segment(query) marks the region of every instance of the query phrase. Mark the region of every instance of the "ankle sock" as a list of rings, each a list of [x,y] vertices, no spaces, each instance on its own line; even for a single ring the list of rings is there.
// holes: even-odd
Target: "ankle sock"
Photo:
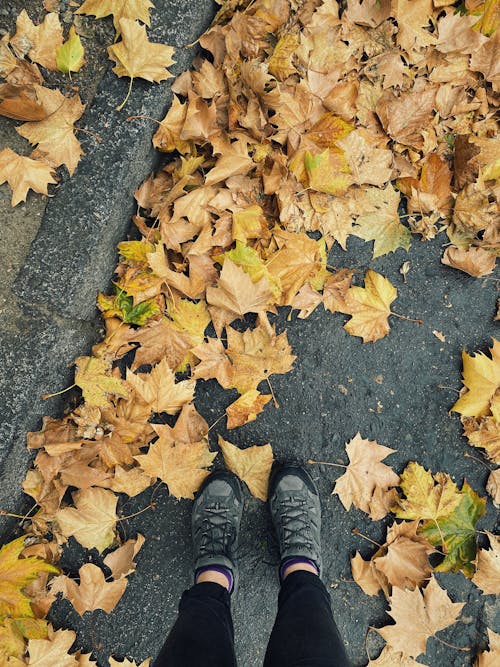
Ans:
[[[317,574],[319,577],[319,569],[316,563],[310,559],[303,557],[292,557],[283,561],[280,567],[279,573],[280,581],[284,581],[284,574],[287,568],[293,565],[298,564],[306,564],[311,566],[315,568]]]
[[[232,573],[230,569],[223,566],[217,565],[211,565],[202,567],[196,570],[195,575],[195,583],[198,583],[198,577],[203,573],[209,571],[214,571],[219,573],[223,575],[227,578],[228,584],[228,592],[232,593],[234,584],[234,578]]]

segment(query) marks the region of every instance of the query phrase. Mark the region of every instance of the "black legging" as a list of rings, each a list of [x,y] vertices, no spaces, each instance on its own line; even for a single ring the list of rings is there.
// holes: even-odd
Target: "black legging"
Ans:
[[[349,667],[350,663],[332,614],[329,594],[318,576],[306,571],[295,571],[286,577],[279,594],[277,615],[267,648],[263,667]],[[179,615],[153,667],[235,667],[234,633],[230,607],[230,596],[223,587],[214,583],[206,582],[197,584],[183,594],[179,607]]]

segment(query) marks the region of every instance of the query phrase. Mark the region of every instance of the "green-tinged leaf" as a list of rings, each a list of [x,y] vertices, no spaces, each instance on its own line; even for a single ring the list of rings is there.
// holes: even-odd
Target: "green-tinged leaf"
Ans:
[[[75,27],[71,26],[68,39],[63,45],[58,47],[56,51],[56,58],[57,68],[63,73],[71,75],[71,72],[77,72],[82,68],[85,63],[84,56],[85,51],[79,36],[76,32]]]
[[[426,521],[418,531],[425,536],[433,546],[442,547],[445,553],[445,558],[434,570],[442,572],[456,572],[461,571],[469,578],[473,576],[475,569],[473,562],[476,557],[476,531],[475,526],[478,520],[485,512],[486,499],[482,498],[465,482],[461,491],[461,502],[450,515],[437,521]]]
[[[117,287],[117,294],[115,297],[102,294],[98,294],[97,303],[100,310],[104,313],[106,317],[118,317],[128,324],[135,324],[139,326],[143,326],[152,318],[160,313],[160,308],[155,299],[149,299],[134,305],[133,297],[129,295],[123,290]]]
[[[240,241],[236,241],[236,248],[215,257],[216,261],[223,263],[225,259],[229,259],[235,264],[243,269],[251,278],[253,282],[257,282],[263,278],[267,279],[271,293],[275,296],[281,295],[281,288],[279,279],[272,275],[266,266],[256,250],[245,244]]]

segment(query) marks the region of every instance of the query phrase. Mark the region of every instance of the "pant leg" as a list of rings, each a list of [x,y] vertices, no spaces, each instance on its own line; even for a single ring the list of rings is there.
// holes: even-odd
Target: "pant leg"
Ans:
[[[212,582],[204,582],[195,585],[183,593],[179,606],[179,615],[153,667],[236,667],[236,660],[234,650],[234,633],[230,607],[230,595],[224,587]]]
[[[295,571],[287,576],[282,584],[278,600],[278,612],[268,645],[263,667],[349,667],[350,665],[344,646],[332,614],[329,594],[318,576],[306,571]]]

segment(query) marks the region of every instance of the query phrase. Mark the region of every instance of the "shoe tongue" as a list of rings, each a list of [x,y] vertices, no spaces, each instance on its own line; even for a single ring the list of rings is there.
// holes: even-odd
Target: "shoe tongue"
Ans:
[[[283,478],[280,484],[281,487],[286,490],[298,490],[302,489],[303,485],[302,480],[295,476],[289,476]]]

